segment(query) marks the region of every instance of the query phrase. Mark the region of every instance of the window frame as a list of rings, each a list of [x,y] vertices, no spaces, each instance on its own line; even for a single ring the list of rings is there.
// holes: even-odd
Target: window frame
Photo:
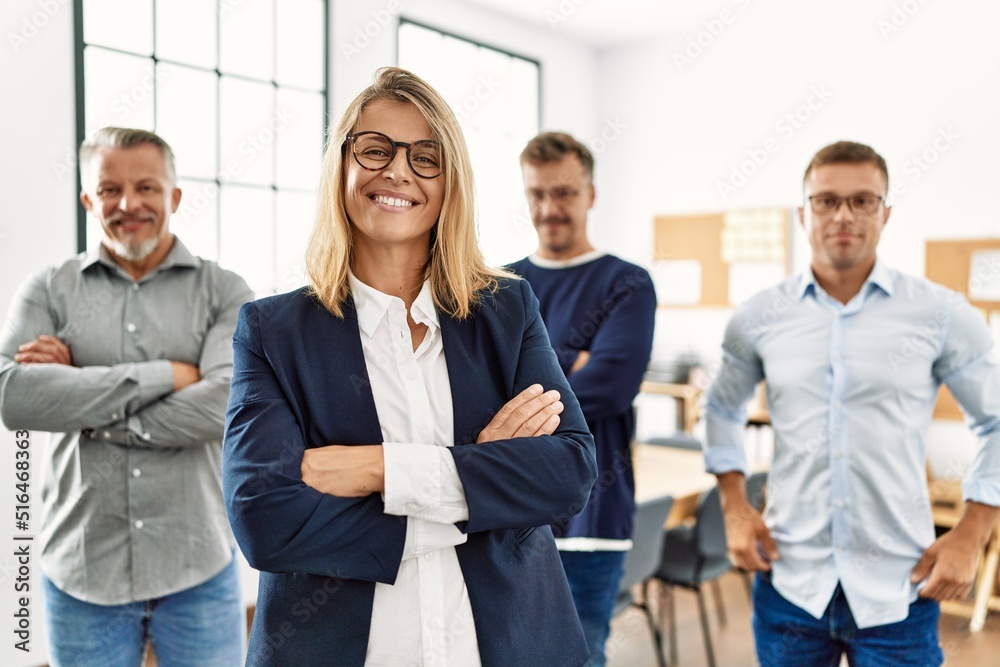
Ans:
[[[537,92],[538,105],[537,114],[537,123],[539,128],[544,127],[543,120],[544,101],[542,96],[544,68],[540,60],[518,53],[502,47],[460,34],[417,20],[401,15],[395,33],[395,49],[394,58],[395,62],[399,62],[399,41],[400,30],[404,24],[410,24],[420,28],[436,32],[448,37],[468,43],[476,47],[491,49],[512,58],[522,60],[535,65],[538,73]]]
[[[221,55],[222,3],[214,3],[216,11],[216,61],[214,69],[159,57],[156,48],[157,0],[152,0],[153,51],[151,55],[138,54],[104,45],[87,43],[84,38],[84,0],[73,0],[74,26],[75,130],[77,149],[86,138],[86,96],[85,53],[87,48],[97,48],[111,52],[148,59],[154,69],[161,63],[212,73],[216,76],[216,172],[213,178],[189,177],[185,179],[197,183],[214,184],[220,195],[215,197],[216,233],[217,246],[221,255],[222,203],[221,189],[226,185],[221,178],[221,127],[222,123],[221,78],[226,77],[260,83],[269,83],[277,90],[304,91],[302,87],[278,83],[276,69],[269,80],[247,77],[243,75],[223,73],[220,67]],[[322,4],[323,21],[322,32],[323,48],[322,89],[306,91],[323,97],[322,107],[324,122],[316,134],[321,149],[325,146],[327,127],[331,114],[331,88],[330,37],[331,0],[315,0]],[[77,195],[77,219],[76,232],[78,253],[87,251],[87,213]],[[274,174],[269,185],[236,184],[270,190],[275,195],[272,219],[277,223],[277,195],[278,191],[305,193],[313,193],[316,188],[298,188],[280,187]],[[152,96],[154,127],[157,126],[157,99],[159,84],[154,78]],[[274,19],[271,24],[275,37],[275,53],[277,58],[277,20],[278,4],[277,0],[273,4]],[[79,168],[76,168],[76,193],[82,192],[82,180]],[[270,149],[276,154],[277,146],[276,141]]]

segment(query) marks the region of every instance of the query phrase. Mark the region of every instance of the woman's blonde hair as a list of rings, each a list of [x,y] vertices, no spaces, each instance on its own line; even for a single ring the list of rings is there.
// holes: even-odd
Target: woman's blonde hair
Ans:
[[[306,266],[310,282],[310,290],[329,311],[339,318],[343,318],[343,306],[349,294],[348,272],[353,255],[352,227],[345,206],[346,172],[350,154],[345,145],[346,136],[353,130],[363,110],[374,101],[387,100],[414,105],[430,125],[434,138],[440,142],[443,160],[444,200],[439,217],[432,231],[424,279],[429,279],[434,301],[439,309],[456,319],[466,319],[485,292],[494,292],[499,288],[498,278],[511,275],[487,266],[476,239],[474,189],[473,176],[468,151],[456,117],[442,97],[422,79],[401,68],[385,67],[376,71],[373,81],[348,107],[339,122],[329,128],[318,193],[317,214],[306,255]]]

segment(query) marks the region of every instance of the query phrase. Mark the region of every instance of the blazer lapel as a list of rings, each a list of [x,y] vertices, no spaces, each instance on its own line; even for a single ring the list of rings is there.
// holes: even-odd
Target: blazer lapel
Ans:
[[[439,318],[452,395],[455,444],[460,445],[474,443],[480,432],[505,403],[509,389],[502,386],[501,375],[496,367],[497,352],[483,340],[486,336],[481,322],[477,323],[484,313],[482,308],[474,316],[460,322],[439,311]]]
[[[306,355],[308,366],[301,371],[309,380],[302,390],[309,395],[302,396],[311,406],[309,412],[312,422],[307,432],[307,443],[313,446],[333,444],[378,444],[382,442],[382,436],[363,351],[354,301],[349,298],[345,304],[344,319],[338,320],[320,306],[314,310],[315,316],[304,321],[303,344],[317,349]]]

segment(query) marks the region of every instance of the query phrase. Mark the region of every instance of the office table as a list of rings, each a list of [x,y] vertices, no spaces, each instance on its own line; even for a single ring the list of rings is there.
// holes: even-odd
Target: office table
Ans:
[[[667,528],[676,526],[695,513],[699,496],[716,485],[715,476],[704,471],[704,460],[702,452],[669,447],[638,443],[633,446],[633,464],[636,487],[636,501],[640,502],[668,494],[674,497],[674,504],[666,523]],[[751,462],[750,473],[768,469],[768,463],[761,461]]]
[[[677,403],[676,418],[676,430],[690,434],[698,420],[698,401],[702,393],[700,389],[690,384],[674,384],[646,380],[640,385],[640,393],[673,397]]]

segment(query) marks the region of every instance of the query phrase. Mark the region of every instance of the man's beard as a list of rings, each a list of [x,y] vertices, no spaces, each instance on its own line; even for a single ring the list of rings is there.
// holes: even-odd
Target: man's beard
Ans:
[[[116,238],[110,239],[111,248],[115,255],[130,261],[140,261],[145,259],[155,251],[159,244],[160,240],[159,236],[154,237],[142,242],[134,242],[126,243]]]

